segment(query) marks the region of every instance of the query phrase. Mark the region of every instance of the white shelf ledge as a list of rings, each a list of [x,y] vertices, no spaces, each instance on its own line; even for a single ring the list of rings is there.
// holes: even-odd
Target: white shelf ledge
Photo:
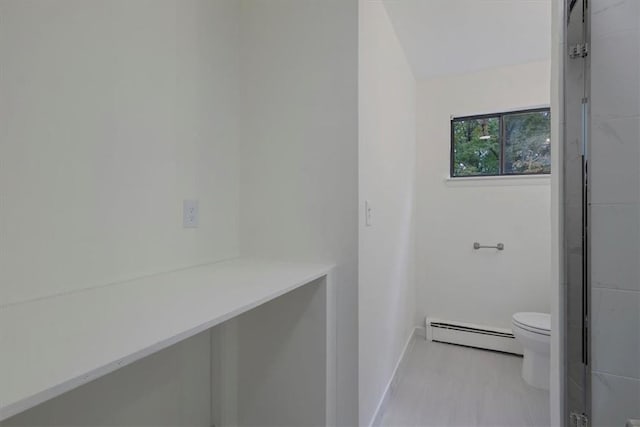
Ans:
[[[0,421],[7,418],[214,326],[328,274],[333,267],[329,265],[279,262],[241,258],[143,278],[109,286],[7,306],[0,308]]]

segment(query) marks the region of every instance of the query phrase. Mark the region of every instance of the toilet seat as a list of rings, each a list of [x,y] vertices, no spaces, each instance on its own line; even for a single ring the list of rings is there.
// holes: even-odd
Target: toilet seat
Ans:
[[[527,331],[541,335],[550,336],[551,322],[550,315],[546,313],[524,312],[515,313],[512,318],[514,326],[518,327]]]

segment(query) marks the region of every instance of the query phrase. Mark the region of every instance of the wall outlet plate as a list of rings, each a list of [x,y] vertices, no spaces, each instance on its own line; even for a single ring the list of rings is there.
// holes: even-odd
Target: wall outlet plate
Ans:
[[[183,200],[183,228],[197,228],[199,225],[199,200]]]

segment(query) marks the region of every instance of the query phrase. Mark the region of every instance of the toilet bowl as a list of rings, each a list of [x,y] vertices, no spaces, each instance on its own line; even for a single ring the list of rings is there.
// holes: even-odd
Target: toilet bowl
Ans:
[[[550,314],[545,313],[525,312],[522,312],[513,314],[512,321],[512,330],[516,340],[521,343],[524,351],[522,374],[523,379],[530,385],[537,388],[548,390],[549,388],[550,373],[549,369],[550,359],[550,328],[551,324]]]

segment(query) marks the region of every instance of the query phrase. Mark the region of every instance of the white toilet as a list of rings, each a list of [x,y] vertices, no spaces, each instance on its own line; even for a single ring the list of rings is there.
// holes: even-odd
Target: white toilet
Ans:
[[[513,314],[512,321],[512,329],[516,340],[522,344],[524,351],[522,374],[523,379],[530,385],[537,388],[548,390],[549,388],[550,373],[549,369],[550,359],[550,339],[551,321],[550,314],[545,313],[525,312],[522,312]]]

